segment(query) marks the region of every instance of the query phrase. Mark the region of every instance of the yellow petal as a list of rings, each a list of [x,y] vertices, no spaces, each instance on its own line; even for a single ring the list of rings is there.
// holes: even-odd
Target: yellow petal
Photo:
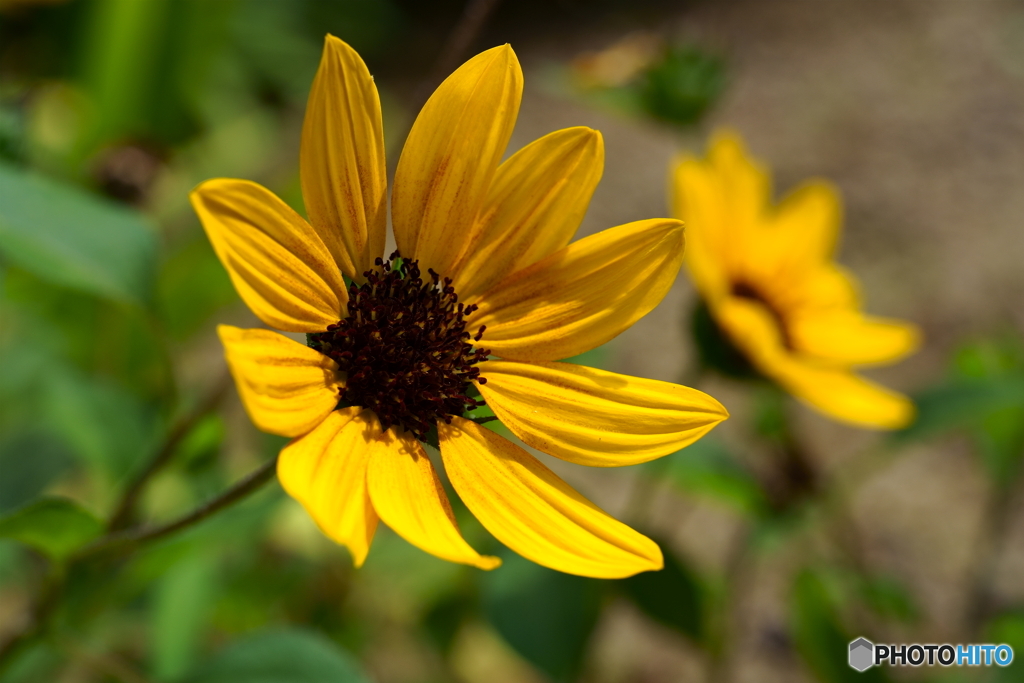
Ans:
[[[556,131],[545,136],[525,147],[499,166],[475,228],[472,244],[455,270],[455,289],[463,299],[485,290],[506,276],[566,246],[571,240],[583,217],[603,170],[604,148],[601,134],[584,126]]]
[[[803,312],[839,308],[856,309],[862,306],[858,282],[853,274],[838,264],[827,263],[822,265],[797,272],[790,272],[784,276],[763,278],[757,284],[787,317],[798,315]]]
[[[671,189],[673,216],[682,220],[687,228],[686,265],[692,281],[703,298],[710,301],[727,294],[730,288],[730,265],[724,243],[726,236],[719,230],[715,211],[718,203],[714,199],[713,177],[701,162],[692,158],[683,158],[675,164]]]
[[[815,180],[806,182],[786,195],[778,205],[765,231],[770,237],[765,242],[775,245],[773,259],[783,263],[783,269],[800,269],[826,262],[831,258],[835,250],[842,223],[842,203],[838,189],[826,181]]]
[[[785,359],[773,368],[774,378],[788,391],[812,407],[835,419],[860,427],[879,429],[898,429],[906,426],[914,419],[915,406],[909,398],[845,370],[817,367],[790,359]]]
[[[469,60],[443,82],[427,102],[414,123],[403,149],[395,175],[392,203],[392,221],[398,248],[404,257],[419,259],[422,272],[432,268],[444,276],[452,276],[452,267],[468,237],[506,147],[516,119],[522,92],[522,72],[513,50],[505,45],[486,51]]]
[[[755,302],[730,297],[725,304],[715,307],[714,313],[731,338],[762,373],[776,381],[789,392],[809,405],[834,418],[857,426],[882,429],[893,429],[905,426],[913,419],[914,409],[912,402],[904,396],[862,378],[843,368],[824,367],[812,358],[797,355],[784,347],[777,325],[764,307]]]
[[[784,341],[784,332],[780,327],[778,321],[768,308],[761,302],[739,297],[728,296],[722,299],[710,308],[717,323],[733,342],[753,364],[763,370],[785,352]]]
[[[712,140],[708,154],[708,163],[717,176],[721,216],[724,222],[719,229],[733,233],[737,239],[726,247],[735,250],[744,250],[742,239],[750,232],[759,229],[767,213],[771,194],[771,180],[769,172],[760,163],[748,156],[744,143],[738,134],[726,130],[717,132]]]
[[[705,161],[685,156],[675,163],[671,190],[674,215],[686,224],[688,233],[688,249],[687,266],[698,289],[704,298],[710,300],[726,293],[749,256],[756,256],[758,232],[762,232],[771,190],[770,176],[764,168],[748,157],[741,139],[734,133],[726,131],[715,134]]]
[[[227,270],[239,294],[257,316],[268,325],[290,332],[317,332],[338,321],[347,299],[346,287],[336,264],[318,235],[300,216],[272,193],[258,184],[243,180],[215,179],[203,183],[190,194],[191,201],[219,258]]]
[[[327,35],[320,65],[309,96],[302,133],[300,164],[302,190],[310,221],[343,272],[356,280],[373,266],[374,259],[383,253],[386,225],[386,167],[379,98],[374,82],[361,58],[351,47],[334,36]]]
[[[512,274],[480,297],[478,310],[469,317],[467,329],[476,330],[479,325],[487,325],[481,345],[499,356],[520,360],[555,360],[580,354],[614,338],[657,305],[674,282],[682,260],[684,238],[682,224],[672,219],[651,219],[616,227],[578,241],[534,264]]]
[[[272,331],[261,329],[242,329],[220,324],[218,333],[225,348],[225,356],[236,383],[244,406],[254,424],[263,431],[283,436],[294,437],[307,433],[322,421],[337,405],[342,384],[338,379],[336,363],[319,352]]]
[[[789,325],[790,334],[794,347],[801,352],[824,360],[846,365],[860,365],[892,362],[914,351],[919,345],[920,335],[917,327],[905,322],[864,316],[855,310],[808,311],[806,315],[795,315]]]
[[[587,500],[524,450],[472,421],[454,417],[451,425],[438,424],[442,457],[451,482],[468,508],[497,539],[513,550],[538,564],[568,573],[599,578],[622,578],[644,571],[662,569],[662,553],[654,542],[611,517]]]
[[[375,510],[382,520],[397,533],[414,546],[448,561],[468,564],[487,571],[502,564],[499,558],[479,555],[461,536],[443,486],[426,453],[417,440],[407,436],[396,436],[391,429],[382,438],[386,441],[371,455],[367,478],[370,496]]]
[[[374,450],[379,448],[379,425],[374,414],[357,406],[333,411],[315,430],[289,444],[281,451],[277,469],[281,485],[289,495],[299,501],[325,534],[338,543],[348,547],[357,568],[365,561],[378,521],[367,491],[366,479],[367,465]]]
[[[477,385],[487,404],[507,427],[528,445],[544,452],[574,463],[592,466],[621,466],[645,462],[679,450],[700,438],[729,415],[718,401],[698,390],[665,382],[626,376],[593,368],[566,363],[523,363],[511,361],[486,361],[478,366],[486,383]]]

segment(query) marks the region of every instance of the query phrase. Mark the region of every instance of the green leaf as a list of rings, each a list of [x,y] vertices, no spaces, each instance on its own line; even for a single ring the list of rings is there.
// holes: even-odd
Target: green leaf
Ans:
[[[908,624],[914,624],[920,617],[920,611],[913,597],[902,582],[892,577],[864,577],[859,583],[858,588],[865,603],[877,614],[882,617],[896,620]]]
[[[14,263],[46,280],[122,302],[142,304],[150,301],[156,250],[155,232],[140,214],[92,196],[76,188],[58,183],[38,175],[25,173],[0,161],[0,251]]]
[[[320,635],[297,629],[281,629],[264,632],[235,641],[184,679],[188,683],[363,683],[368,681],[351,655]]]
[[[684,449],[666,457],[664,477],[689,494],[709,497],[720,501],[742,513],[754,516],[762,515],[768,508],[767,501],[757,482],[747,470],[737,462],[723,444],[711,437],[706,437]]]
[[[695,641],[701,641],[705,634],[703,615],[705,608],[705,591],[694,572],[670,552],[664,552],[665,567],[660,571],[641,573],[616,582],[627,597],[648,616],[656,621],[676,630]],[[663,550],[667,547],[663,542],[659,542]]]
[[[861,635],[871,638],[866,634],[857,634],[852,637],[843,626],[835,603],[823,579],[814,572],[806,570],[798,575],[794,585],[791,601],[791,622],[792,634],[797,650],[817,680],[823,683],[881,683],[889,679],[882,669],[873,667],[859,673],[848,665],[849,643]]]
[[[953,430],[966,428],[976,425],[995,412],[1024,405],[1024,378],[1016,376],[1004,376],[992,378],[966,378],[951,381],[941,386],[922,392],[914,397],[918,413],[916,421],[905,429],[895,433],[892,438],[896,444],[930,437]]]
[[[692,47],[674,46],[665,52],[661,60],[653,65],[646,73],[641,85],[641,101],[650,115],[678,125],[691,125],[696,123],[721,94],[725,84],[725,66],[722,59]]]
[[[461,626],[474,611],[475,604],[471,597],[461,592],[456,592],[443,597],[432,605],[428,611],[423,615],[422,624],[428,636],[438,649],[445,654],[449,653]]]
[[[484,613],[489,622],[518,653],[556,681],[571,681],[577,678],[582,666],[586,648],[600,612],[601,584],[594,580],[554,571],[535,564],[513,553],[502,553],[503,566],[481,577],[481,589]]]
[[[915,397],[918,411],[917,420],[907,428],[894,434],[890,441],[896,446],[956,430],[965,431],[973,437],[980,456],[991,478],[999,485],[1007,485],[1012,482],[1024,455],[1024,374],[1012,373],[987,377],[970,377],[955,379],[942,386],[927,391]]]
[[[1005,683],[1018,682],[1024,679],[1024,612],[1016,611],[999,616],[987,625],[982,642],[997,644],[1006,644],[1012,646],[1014,653],[1014,660],[1008,667],[992,667],[996,669],[992,679],[993,683]]]
[[[45,498],[0,518],[0,538],[9,538],[30,545],[56,560],[60,560],[100,535],[104,525],[94,516],[71,500],[60,498]]]
[[[104,381],[100,378],[89,377],[66,366],[64,372],[56,373],[47,379],[47,391],[43,406],[48,421],[53,430],[62,436],[79,458],[96,471],[118,481],[150,453],[161,434],[157,416],[152,408],[116,384]]]
[[[64,444],[50,433],[40,430],[25,430],[0,438],[0,471],[3,475],[0,479],[0,515],[30,502],[73,464],[73,457]]]
[[[157,586],[153,609],[151,633],[153,640],[153,669],[158,679],[167,680],[178,678],[188,671],[195,662],[215,597],[216,567],[210,552],[192,555],[174,565],[162,576]]]
[[[198,331],[217,310],[239,301],[226,271],[217,258],[206,236],[202,234],[167,260],[162,266],[157,287],[158,308],[167,330],[174,339],[183,340]]]

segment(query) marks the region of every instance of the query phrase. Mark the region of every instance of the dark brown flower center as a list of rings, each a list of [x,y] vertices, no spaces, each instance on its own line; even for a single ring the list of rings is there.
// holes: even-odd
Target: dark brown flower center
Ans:
[[[309,345],[333,359],[346,376],[345,387],[340,397],[340,405],[354,405],[373,410],[385,431],[394,424],[409,431],[424,441],[428,432],[440,419],[450,424],[451,418],[483,404],[482,400],[469,396],[474,390],[472,381],[485,382],[475,365],[488,358],[489,350],[473,346],[464,318],[477,309],[459,302],[450,278],[441,279],[432,269],[426,282],[422,277],[417,261],[402,260],[397,251],[386,262],[376,258],[377,268],[364,273],[365,283],[349,285],[348,316],[319,333],[308,335]],[[485,329],[481,325],[472,339],[479,342]]]
[[[757,288],[744,281],[737,281],[732,284],[731,292],[733,296],[747,299],[758,302],[769,312],[779,331],[784,348],[791,350],[793,349],[792,341],[787,327],[785,318],[777,306]]]

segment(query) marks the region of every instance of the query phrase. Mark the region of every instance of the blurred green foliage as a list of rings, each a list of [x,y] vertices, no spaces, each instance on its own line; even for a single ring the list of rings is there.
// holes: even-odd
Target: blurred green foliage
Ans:
[[[101,534],[104,526],[97,518],[70,500],[58,498],[41,498],[27,506],[0,518],[0,538],[13,539],[39,550],[58,561]]]
[[[897,445],[914,440],[934,437],[954,430],[968,434],[972,440],[987,472],[998,486],[1012,486],[1016,480],[1024,453],[1024,341],[1012,334],[998,338],[978,341],[964,345],[957,351],[947,380],[915,397],[918,408],[918,417],[915,423],[892,437]]]
[[[665,49],[656,61],[641,76],[639,86],[639,97],[645,111],[655,118],[677,125],[685,126],[696,124],[721,94],[725,86],[725,63],[721,58],[693,46],[673,45]]]

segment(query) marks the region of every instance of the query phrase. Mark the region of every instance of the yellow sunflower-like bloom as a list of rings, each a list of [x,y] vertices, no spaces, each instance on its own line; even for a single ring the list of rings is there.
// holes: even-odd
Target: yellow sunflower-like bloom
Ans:
[[[810,181],[793,191],[776,206],[771,205],[770,173],[748,157],[740,139],[731,133],[717,135],[705,160],[685,157],[676,164],[671,189],[674,214],[688,223],[687,267],[714,320],[752,365],[798,398],[833,418],[864,427],[886,429],[903,427],[913,419],[914,407],[908,398],[854,374],[854,367],[892,362],[916,350],[919,340],[918,328],[908,323],[863,315],[856,279],[832,260],[841,224],[841,205],[837,189],[823,181]]]
[[[717,400],[690,388],[555,361],[605,344],[653,308],[665,295],[682,264],[683,230],[678,220],[656,219],[627,224],[569,244],[603,170],[601,135],[585,127],[555,131],[501,162],[515,121],[522,92],[522,72],[510,46],[483,51],[451,75],[425,104],[409,134],[395,176],[391,205],[397,252],[384,261],[387,195],[379,94],[365,65],[348,45],[329,35],[307,107],[300,152],[301,182],[309,223],[265,188],[244,180],[216,179],[204,183],[192,193],[192,203],[242,299],[268,326],[308,335],[306,346],[270,330],[219,327],[227,359],[247,411],[258,428],[294,439],[281,451],[277,473],[285,490],[302,504],[326,535],[349,548],[357,566],[364,563],[379,519],[415,546],[447,560],[491,570],[500,560],[478,554],[459,533],[444,487],[422,444],[437,439],[447,476],[467,507],[498,540],[529,559],[557,570],[595,577],[622,577],[663,566],[659,546],[593,505],[523,449],[464,415],[484,403],[526,444],[570,462],[596,466],[630,465],[663,456],[697,440],[728,415]]]

